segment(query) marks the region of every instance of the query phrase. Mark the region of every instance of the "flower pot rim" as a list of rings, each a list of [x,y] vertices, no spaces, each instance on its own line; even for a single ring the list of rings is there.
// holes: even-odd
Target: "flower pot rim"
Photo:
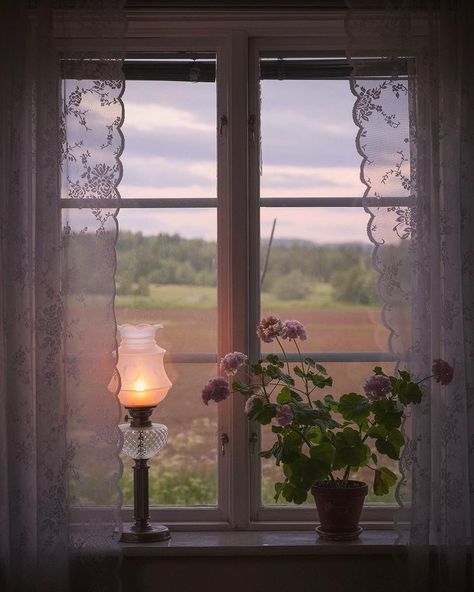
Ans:
[[[323,481],[313,484],[311,488],[311,491],[323,492],[328,491],[334,492],[336,491],[340,492],[347,491],[361,491],[367,489],[368,491],[368,484],[362,481],[356,480],[349,480],[346,482],[350,485],[347,487],[341,487],[336,485],[332,485],[332,482],[328,480],[329,481]]]

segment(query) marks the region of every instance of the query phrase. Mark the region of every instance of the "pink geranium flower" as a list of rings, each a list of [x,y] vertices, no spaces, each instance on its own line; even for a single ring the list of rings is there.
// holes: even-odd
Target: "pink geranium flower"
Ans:
[[[229,353],[224,356],[221,361],[220,366],[221,371],[225,372],[228,376],[232,376],[236,374],[239,368],[246,362],[247,356],[240,352],[232,352],[234,353]]]
[[[202,399],[205,405],[209,405],[208,404],[211,399],[217,403],[224,400],[228,398],[230,394],[229,384],[225,379],[221,377],[217,377],[209,380],[202,390]]]
[[[288,404],[282,404],[278,409],[276,414],[275,419],[278,424],[283,427],[291,423],[294,417],[293,412],[291,408]]]
[[[432,369],[433,375],[436,381],[437,382],[444,386],[449,384],[453,379],[454,373],[454,369],[449,363],[442,359],[435,359],[433,362]]]
[[[302,323],[296,320],[287,320],[283,322],[281,332],[281,337],[284,339],[296,339],[298,338],[302,341],[306,340],[307,336],[305,328]]]
[[[272,342],[275,338],[280,336],[282,328],[282,323],[280,319],[271,315],[267,317],[262,319],[257,327],[257,334],[262,341],[266,343]]]
[[[366,382],[364,386],[364,390],[367,396],[371,401],[375,401],[383,398],[390,392],[391,388],[391,384],[389,378],[385,376],[381,375],[376,375],[369,378]]]

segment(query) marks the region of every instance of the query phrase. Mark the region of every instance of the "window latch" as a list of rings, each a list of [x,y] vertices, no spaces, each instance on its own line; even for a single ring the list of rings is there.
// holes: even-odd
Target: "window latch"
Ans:
[[[255,144],[256,138],[256,116],[254,115],[249,115],[248,124],[249,133],[251,142]]]
[[[219,131],[219,135],[222,136],[223,134],[223,129],[225,125],[226,127],[228,123],[228,119],[226,115],[222,115],[220,118]]]
[[[226,433],[222,433],[220,436],[221,448],[221,452],[222,456],[225,456],[225,447],[229,442],[229,438],[227,434]]]
[[[258,437],[256,432],[254,432],[250,435],[249,439],[249,443],[251,447],[251,453],[254,454],[257,441],[258,441]]]

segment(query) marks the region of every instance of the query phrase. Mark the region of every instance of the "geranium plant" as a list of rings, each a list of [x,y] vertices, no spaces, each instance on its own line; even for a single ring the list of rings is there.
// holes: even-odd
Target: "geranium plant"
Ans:
[[[272,353],[254,363],[240,352],[229,353],[221,360],[220,369],[228,378],[219,377],[209,380],[202,392],[203,401],[206,405],[212,400],[218,402],[224,400],[234,391],[246,397],[245,411],[249,419],[270,427],[276,438],[271,448],[259,453],[262,457],[275,459],[276,465],[282,465],[284,480],[275,484],[275,501],[281,496],[289,502],[300,504],[306,500],[308,492],[314,484],[326,482],[342,488],[351,486],[350,476],[365,466],[373,471],[373,490],[376,495],[387,494],[398,478],[389,468],[383,465],[382,459],[398,460],[405,441],[400,428],[405,409],[412,404],[419,404],[424,396],[419,384],[432,377],[445,386],[453,379],[453,368],[443,360],[434,360],[431,376],[415,382],[407,371],[399,369],[396,376],[386,375],[378,365],[363,386],[363,394],[352,392],[344,394],[337,400],[330,394],[316,394],[333,386],[333,380],[324,367],[300,352],[299,341],[306,340],[306,330],[299,321],[291,320],[283,321],[271,315],[261,320],[256,331],[264,343],[276,341],[282,350],[282,357]],[[299,361],[295,364],[290,364],[283,342],[291,343],[298,355]],[[245,367],[247,370],[246,381],[235,380],[235,375]]]

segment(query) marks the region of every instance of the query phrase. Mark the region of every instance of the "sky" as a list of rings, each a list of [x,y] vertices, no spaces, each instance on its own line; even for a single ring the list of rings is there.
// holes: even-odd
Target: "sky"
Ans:
[[[347,81],[292,81],[264,80],[262,84],[262,152],[261,197],[362,196],[365,188],[360,179],[361,156],[357,153],[355,140],[358,130],[352,118],[354,99]],[[126,140],[122,159],[124,175],[119,188],[123,197],[216,197],[216,88],[214,83],[128,81],[124,95],[125,119],[122,130]],[[369,215],[359,208],[261,208],[261,239],[268,238],[273,221],[277,218],[275,238],[297,238],[322,243],[368,242],[366,230]],[[121,229],[153,234],[161,232],[176,233],[188,238],[216,239],[216,210],[149,210],[121,209],[118,220]],[[381,162],[372,156],[374,172]],[[398,185],[390,189],[395,194],[402,194]]]

